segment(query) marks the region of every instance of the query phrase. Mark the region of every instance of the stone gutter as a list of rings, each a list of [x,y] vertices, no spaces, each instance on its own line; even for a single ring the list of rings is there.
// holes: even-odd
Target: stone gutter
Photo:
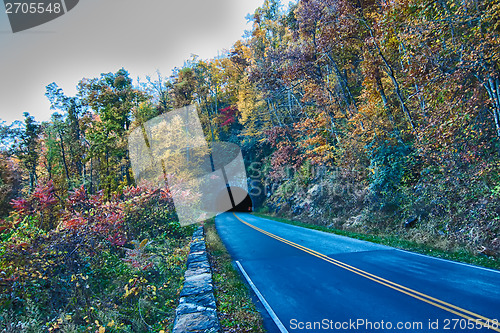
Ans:
[[[198,332],[211,333],[221,332],[220,324],[217,315],[216,302],[213,293],[213,287],[211,270],[207,255],[202,225],[193,234],[189,255],[187,261],[187,269],[184,275],[185,279],[184,285],[180,295],[179,305],[176,310],[176,316],[172,333]]]

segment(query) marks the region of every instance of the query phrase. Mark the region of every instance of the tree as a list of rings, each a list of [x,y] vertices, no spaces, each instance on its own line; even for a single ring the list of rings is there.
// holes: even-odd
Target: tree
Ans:
[[[195,88],[196,90],[196,83],[194,71],[191,67],[185,67],[177,71],[172,87],[173,104],[174,108],[180,108],[189,105],[193,103]]]
[[[34,117],[27,112],[24,112],[24,129],[21,135],[21,140],[17,148],[17,153],[20,159],[27,171],[29,179],[29,191],[31,192],[35,189],[37,178],[37,169],[39,157],[38,145],[40,130],[40,125],[36,122]]]
[[[11,208],[11,200],[20,195],[19,194],[21,183],[21,176],[19,168],[18,163],[15,158],[9,156],[4,152],[0,152],[0,217],[6,216],[9,212]]]
[[[90,160],[93,169],[95,164],[98,172],[99,187],[104,189],[107,197],[117,188],[120,182],[126,185],[132,185],[131,168],[127,148],[126,136],[133,121],[133,114],[147,98],[146,94],[138,89],[134,88],[128,72],[123,68],[114,73],[101,74],[101,78],[87,79],[81,80],[78,87],[80,97],[84,106],[91,108],[95,113],[91,118],[85,134],[90,146],[87,160]]]

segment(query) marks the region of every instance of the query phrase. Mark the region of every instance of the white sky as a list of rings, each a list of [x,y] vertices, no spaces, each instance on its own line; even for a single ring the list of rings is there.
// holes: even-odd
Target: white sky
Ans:
[[[80,0],[77,6],[59,18],[37,27],[22,32],[12,33],[4,7],[0,5],[0,119],[9,123],[22,117],[23,112],[27,111],[39,121],[47,121],[53,112],[45,95],[45,86],[55,81],[67,95],[75,95],[77,82],[84,77],[97,77],[102,73],[115,72],[123,66],[134,80],[139,76],[143,81],[146,75],[154,75],[158,68],[163,76],[170,76],[173,67],[181,67],[191,54],[196,54],[203,59],[213,58],[221,50],[230,48],[252,25],[244,18],[262,4],[263,0]]]

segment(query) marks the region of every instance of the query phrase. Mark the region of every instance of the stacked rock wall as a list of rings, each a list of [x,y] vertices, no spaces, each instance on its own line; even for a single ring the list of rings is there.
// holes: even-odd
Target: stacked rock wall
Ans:
[[[185,281],[180,296],[179,304],[176,310],[176,317],[172,333],[197,332],[212,333],[221,332],[220,324],[217,315],[216,303],[213,291],[213,286],[211,270],[207,255],[203,232],[203,227],[200,226],[194,233],[187,262],[187,269],[185,273]]]

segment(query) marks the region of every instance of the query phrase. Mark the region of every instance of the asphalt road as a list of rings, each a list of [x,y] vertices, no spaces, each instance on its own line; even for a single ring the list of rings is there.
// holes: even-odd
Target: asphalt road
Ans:
[[[286,224],[243,213],[225,213],[216,217],[216,228],[233,259],[247,276],[264,303],[263,308],[266,329],[270,332],[489,332],[500,332],[500,272],[412,253],[385,246]]]

